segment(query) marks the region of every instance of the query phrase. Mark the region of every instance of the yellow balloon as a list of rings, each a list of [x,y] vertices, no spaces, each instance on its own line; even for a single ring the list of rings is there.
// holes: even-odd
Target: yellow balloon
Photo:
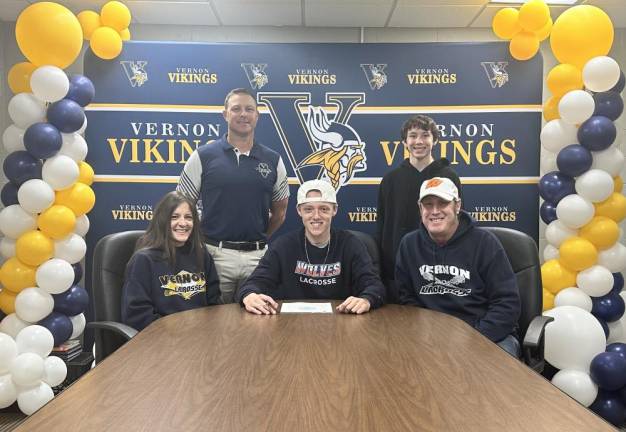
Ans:
[[[581,237],[575,236],[567,239],[563,242],[559,248],[559,261],[561,265],[573,271],[580,271],[590,267],[596,264],[598,255],[597,249],[591,241]]]
[[[110,60],[118,56],[122,50],[122,40],[119,34],[113,29],[109,27],[100,27],[93,32],[90,42],[90,46],[95,55],[105,60]]]
[[[95,204],[95,195],[92,189],[88,185],[78,182],[69,188],[62,190],[56,192],[55,204],[66,206],[72,210],[76,216],[80,216],[90,211]]]
[[[84,184],[89,186],[93,183],[94,175],[94,171],[92,167],[87,163],[82,161],[78,164],[79,168],[79,176],[77,181]]]
[[[47,236],[53,239],[61,239],[72,233],[75,227],[76,217],[73,211],[68,207],[61,205],[52,205],[38,216],[37,221],[39,229]]]
[[[547,290],[543,288],[543,306],[542,311],[545,311],[554,308],[554,302],[555,296]]]
[[[544,119],[548,122],[552,120],[560,118],[560,114],[558,110],[558,105],[561,97],[552,96],[544,105],[543,109],[543,113]]]
[[[512,37],[509,47],[509,50],[513,58],[521,61],[530,59],[539,51],[539,41],[533,32],[521,31]]]
[[[626,216],[626,197],[620,193],[614,192],[608,199],[599,203],[594,203],[595,211],[595,216],[605,216],[610,218],[619,224]]]
[[[21,51],[28,60],[36,66],[53,65],[63,69],[72,64],[81,52],[83,36],[79,21],[69,9],[56,3],[48,2],[31,3],[17,18],[15,31],[17,43]]]
[[[12,66],[8,73],[8,83],[9,87],[14,94],[21,93],[28,93],[32,92],[30,85],[30,77],[32,72],[38,67],[29,62],[21,62]]]
[[[567,287],[576,286],[576,277],[577,273],[567,269],[560,264],[559,260],[553,259],[545,262],[541,268],[541,275],[543,288],[547,290],[554,295],[555,295],[561,290]]]
[[[36,268],[25,264],[15,257],[10,257],[0,268],[0,281],[5,289],[9,290],[15,293],[19,293],[24,289],[28,287],[32,287],[36,286]]]
[[[622,176],[618,176],[614,177],[614,192],[619,193],[623,190],[623,181],[621,177]]]
[[[521,30],[519,22],[519,11],[513,8],[509,7],[500,10],[496,13],[492,21],[492,28],[494,32],[499,38],[508,40],[510,39]]]
[[[522,29],[532,32],[540,30],[547,23],[550,18],[550,13],[549,8],[543,0],[532,0],[522,5],[519,11],[519,22]]]
[[[559,64],[550,70],[547,76],[546,81],[547,87],[554,96],[560,97],[570,91],[582,89],[584,87],[581,70],[570,64]]]
[[[550,43],[554,56],[562,63],[570,63],[582,70],[586,62],[594,57],[607,55],[611,48],[614,36],[614,29],[611,20],[607,14],[599,8],[591,5],[578,5],[565,10],[556,20],[551,31]]]
[[[118,31],[121,31],[129,27],[131,20],[131,13],[127,6],[118,1],[110,1],[104,5],[101,10],[101,20],[103,25],[110,27]]]
[[[15,312],[15,306],[16,294],[9,291],[5,289],[5,290],[0,291],[0,309],[7,315]]]
[[[602,250],[612,247],[618,239],[620,234],[618,224],[613,220],[605,216],[595,216],[591,221],[580,229],[579,233],[580,237],[588,240],[598,249]]]
[[[540,29],[534,32],[536,36],[539,40],[540,42],[546,40],[550,35],[553,25],[553,21],[550,17],[549,19],[545,25]]]
[[[128,28],[125,29],[119,32],[122,41],[127,41],[131,39],[131,34]]]
[[[94,31],[102,25],[101,20],[99,14],[90,10],[86,10],[81,12],[76,16],[81,26],[83,32],[83,36],[85,40],[90,40],[91,37]]]
[[[33,266],[38,266],[44,262],[52,258],[54,254],[54,242],[39,230],[32,230],[24,233],[16,240],[16,257],[23,263]]]

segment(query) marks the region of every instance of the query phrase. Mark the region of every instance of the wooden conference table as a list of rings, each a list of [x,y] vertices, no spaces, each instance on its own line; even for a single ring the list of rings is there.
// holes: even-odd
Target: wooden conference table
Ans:
[[[237,305],[224,305],[194,310],[169,316],[155,322],[23,423],[17,430],[24,431],[365,431],[581,431],[594,432],[614,430],[611,426],[570,398],[458,319],[439,313],[416,308],[391,305],[361,316],[334,314],[284,314],[273,316],[257,316],[247,313]]]

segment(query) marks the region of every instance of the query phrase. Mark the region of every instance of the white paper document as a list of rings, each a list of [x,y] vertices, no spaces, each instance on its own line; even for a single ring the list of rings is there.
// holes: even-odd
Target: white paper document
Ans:
[[[283,313],[333,313],[333,311],[331,303],[321,303],[299,302],[293,302],[291,303],[283,303],[280,312]]]

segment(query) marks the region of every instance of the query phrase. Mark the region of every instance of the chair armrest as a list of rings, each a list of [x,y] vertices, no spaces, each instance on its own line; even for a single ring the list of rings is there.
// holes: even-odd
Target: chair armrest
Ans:
[[[117,322],[111,321],[96,321],[87,323],[87,327],[89,328],[106,330],[114,332],[128,341],[138,333],[138,331],[128,325]]]
[[[532,320],[527,329],[523,342],[523,354],[525,363],[534,370],[540,373],[543,371],[545,365],[544,356],[544,334],[546,325],[555,319],[553,317],[545,316],[537,316]]]

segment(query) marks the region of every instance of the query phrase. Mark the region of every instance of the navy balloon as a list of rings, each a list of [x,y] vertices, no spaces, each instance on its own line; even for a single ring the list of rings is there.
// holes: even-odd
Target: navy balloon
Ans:
[[[624,278],[622,274],[620,273],[613,273],[614,283],[610,293],[614,293],[619,294],[622,290],[624,286]]]
[[[62,143],[62,136],[58,129],[48,123],[35,123],[27,128],[23,137],[25,149],[36,158],[45,159],[52,157],[61,149]]]
[[[611,391],[616,390],[626,385],[626,359],[621,354],[614,352],[604,352],[596,355],[593,359],[590,365],[590,375],[593,380],[600,388]]]
[[[591,311],[593,315],[606,321],[611,322],[619,320],[623,316],[625,309],[625,304],[623,299],[619,294],[611,293],[600,297],[591,297],[593,306]]]
[[[76,264],[72,264],[72,266],[74,270],[75,277],[74,278],[73,285],[79,283],[82,278],[83,274],[83,270],[81,264],[79,263],[74,263]]]
[[[541,177],[538,185],[540,194],[543,199],[547,201],[551,201],[556,206],[560,200],[566,196],[575,193],[575,183],[573,178],[558,171],[552,171]]]
[[[54,340],[54,346],[58,346],[69,339],[73,331],[73,325],[69,317],[61,313],[52,311],[52,313],[38,323],[40,325],[48,329],[52,333]]]
[[[3,170],[7,178],[18,187],[28,180],[36,178],[41,178],[42,164],[41,160],[32,156],[30,153],[24,150],[11,152],[5,159],[3,163]]]
[[[592,153],[584,147],[578,144],[573,144],[565,147],[559,151],[556,161],[558,169],[562,172],[572,177],[577,177],[590,169],[593,161]]]
[[[86,77],[82,75],[72,75],[69,81],[70,83],[69,90],[66,96],[66,98],[76,102],[83,107],[87,106],[93,99],[95,95],[95,89],[93,83]]]
[[[601,116],[593,116],[581,124],[578,130],[577,135],[578,140],[581,145],[592,151],[601,151],[606,149],[614,142],[617,133],[615,125],[609,118]]]
[[[595,318],[600,324],[604,332],[606,338],[608,339],[610,332],[610,330],[606,321],[596,316]]]
[[[6,207],[15,204],[19,204],[17,194],[18,189],[13,183],[9,182],[4,185],[0,194],[2,203]]]
[[[80,129],[84,122],[84,113],[82,108],[79,104],[72,100],[66,99],[62,99],[50,105],[47,111],[47,120],[60,131],[64,133],[69,133],[74,132]]]
[[[89,297],[86,290],[78,285],[74,285],[61,294],[52,295],[54,300],[54,311],[59,312],[68,316],[73,316],[84,312],[88,305]]]
[[[544,201],[540,208],[540,214],[541,218],[546,225],[557,219],[556,210],[556,206],[552,202],[548,201]]]
[[[610,89],[610,91],[615,92],[619,94],[623,91],[626,85],[626,79],[624,73],[620,69],[620,75],[619,79],[617,83],[614,87]]]
[[[626,386],[624,387],[622,387],[618,392],[621,398],[622,403],[625,404],[626,404]]]
[[[626,408],[619,393],[600,390],[596,399],[589,408],[604,419],[616,426],[622,425],[626,419]]]
[[[595,102],[594,116],[603,116],[615,121],[622,114],[624,107],[623,101],[619,93],[610,91],[608,92],[597,93],[592,96]]]
[[[626,344],[622,343],[613,343],[606,346],[606,352],[612,352],[620,354],[622,357],[626,358]]]

